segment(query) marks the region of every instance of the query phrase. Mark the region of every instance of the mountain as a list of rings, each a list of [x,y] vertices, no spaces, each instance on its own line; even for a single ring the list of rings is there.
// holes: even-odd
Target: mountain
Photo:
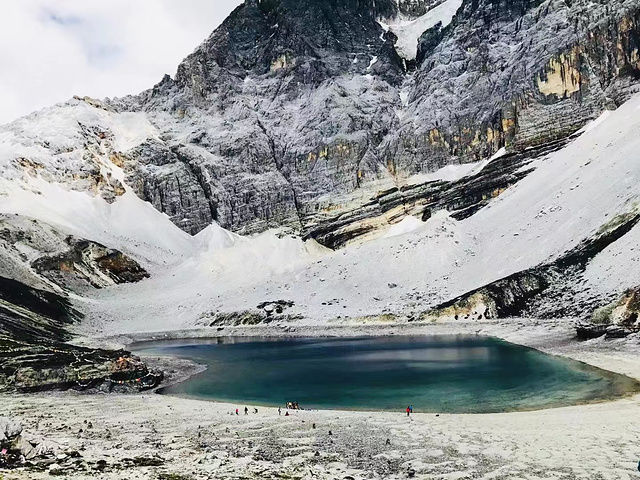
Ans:
[[[640,282],[635,268],[638,209],[637,126],[640,1],[532,0],[246,0],[178,67],[177,73],[138,95],[106,100],[78,97],[0,127],[0,276],[28,288],[64,297],[73,294],[73,306],[87,315],[76,330],[86,335],[165,330],[236,323],[357,318],[384,315],[407,320],[520,315],[590,317],[594,311],[629,299]]]
[[[58,155],[56,148],[72,149],[82,158],[104,154],[125,170],[125,179],[137,195],[168,215],[182,229],[193,235],[214,221],[235,232],[254,233],[284,224],[311,234],[324,214],[351,210],[372,198],[377,191],[402,185],[414,174],[432,172],[447,165],[482,161],[503,147],[517,151],[566,137],[607,109],[621,104],[637,90],[637,5],[633,2],[448,0],[414,20],[434,2],[396,3],[392,1],[248,1],[236,9],[224,23],[180,65],[174,78],[167,76],[152,89],[134,97],[90,104],[123,117],[138,117],[141,122],[122,128],[141,128],[139,141],[118,146],[119,133],[93,119],[69,128],[79,140],[70,144],[50,145],[44,154]],[[74,189],[91,189],[80,183],[90,174],[102,195],[110,198],[123,192],[116,180],[100,176],[92,159],[92,174],[85,163],[79,169],[80,182],[57,170]],[[395,46],[414,37],[416,60],[402,59]],[[9,127],[20,144],[53,140],[31,138],[18,123]],[[85,112],[71,112],[73,102],[48,115],[84,117]],[[415,31],[429,27],[417,40]]]

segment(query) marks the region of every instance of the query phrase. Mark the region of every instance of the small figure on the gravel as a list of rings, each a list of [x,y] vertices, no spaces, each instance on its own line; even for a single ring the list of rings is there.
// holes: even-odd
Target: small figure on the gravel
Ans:
[[[254,414],[257,414],[258,413],[258,409],[254,407]]]
[[[247,415],[248,415],[248,407],[245,406],[244,410],[244,414]]]
[[[239,416],[239,410],[237,407],[235,412],[237,416],[238,414]]]
[[[285,416],[289,416],[289,412],[287,411],[285,414]]]
[[[281,414],[281,406],[280,408],[279,406],[278,411],[279,417]]]
[[[411,415],[413,412],[413,406],[411,405],[410,404],[409,408]]]
[[[407,416],[408,418],[410,415],[410,406],[407,406],[406,410]]]

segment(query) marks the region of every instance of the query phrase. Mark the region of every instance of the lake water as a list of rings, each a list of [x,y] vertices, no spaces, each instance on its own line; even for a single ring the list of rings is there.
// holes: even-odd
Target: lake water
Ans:
[[[378,337],[339,339],[317,338],[227,338],[202,341],[190,340],[140,344],[134,349],[136,354],[171,356],[189,359],[208,366],[207,370],[180,383],[163,389],[162,393],[236,403],[242,408],[245,404],[283,406],[288,401],[296,401],[304,408],[385,410],[403,411],[409,404],[418,412],[476,413],[545,408],[608,399],[639,389],[639,384],[630,378],[492,338],[473,336],[413,336],[409,337]]]

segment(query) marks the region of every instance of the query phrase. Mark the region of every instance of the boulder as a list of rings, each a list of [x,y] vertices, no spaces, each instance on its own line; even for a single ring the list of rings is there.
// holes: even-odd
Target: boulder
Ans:
[[[3,443],[14,441],[22,432],[22,426],[17,422],[7,417],[0,417],[0,443],[5,444]]]
[[[35,458],[39,455],[34,447],[27,439],[25,435],[21,434],[14,440],[13,444],[12,449],[20,452],[23,457],[27,460],[31,460]]]

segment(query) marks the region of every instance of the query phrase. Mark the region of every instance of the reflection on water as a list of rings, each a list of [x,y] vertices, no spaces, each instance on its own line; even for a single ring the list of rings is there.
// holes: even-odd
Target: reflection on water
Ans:
[[[179,384],[164,389],[164,393],[209,399],[281,406],[287,401],[297,401],[305,408],[337,408],[402,410],[411,403],[416,411],[447,412],[491,412],[567,405],[611,398],[639,389],[638,383],[631,379],[566,359],[549,356],[537,351],[491,338],[472,336],[416,336],[412,337],[381,337],[346,339],[305,339],[229,338],[209,340],[174,341],[140,344],[135,353],[165,355],[188,358],[208,366],[207,370]]]

